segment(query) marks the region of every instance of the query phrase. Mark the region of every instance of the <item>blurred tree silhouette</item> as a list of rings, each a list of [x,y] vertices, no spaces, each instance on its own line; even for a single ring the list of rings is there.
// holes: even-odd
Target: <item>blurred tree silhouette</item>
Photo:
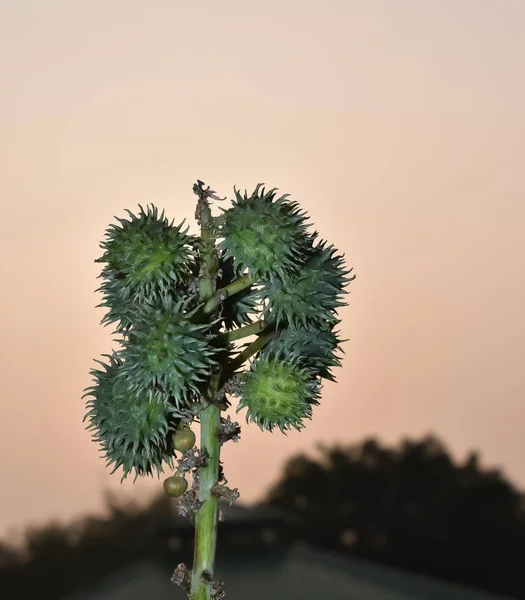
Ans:
[[[105,499],[108,517],[88,517],[69,525],[50,524],[40,528],[29,528],[25,533],[25,547],[20,551],[4,543],[0,543],[0,597],[6,600],[36,597],[42,600],[57,600],[67,593],[84,584],[90,583],[139,558],[150,555],[156,550],[153,532],[160,519],[171,513],[173,501],[163,493],[156,497],[144,508],[138,508],[135,503],[119,504],[114,494],[105,492]]]
[[[349,552],[368,559],[488,590],[525,597],[525,584],[522,573],[525,562],[525,498],[496,470],[482,470],[477,453],[471,453],[464,464],[455,464],[442,443],[432,435],[417,441],[404,440],[397,448],[383,448],[375,438],[347,448],[318,446],[321,454],[320,460],[313,460],[301,455],[288,460],[282,479],[268,492],[267,503],[296,512],[302,519],[303,539],[313,544]]]
[[[525,561],[525,498],[496,470],[481,469],[477,453],[471,453],[463,464],[455,464],[442,443],[432,435],[417,441],[406,440],[394,448],[383,447],[375,438],[347,447],[319,445],[320,457],[317,461],[301,455],[289,459],[280,481],[271,489],[265,502],[294,512],[302,520],[302,538],[312,544],[349,553],[378,562],[525,599],[525,583],[522,572]],[[0,598],[7,600],[37,597],[41,600],[58,600],[78,587],[92,582],[135,560],[154,554],[159,550],[153,532],[161,520],[172,514],[173,500],[162,493],[142,509],[133,503],[119,504],[115,496],[106,492],[107,517],[87,517],[70,525],[51,524],[26,530],[24,553],[0,541]]]

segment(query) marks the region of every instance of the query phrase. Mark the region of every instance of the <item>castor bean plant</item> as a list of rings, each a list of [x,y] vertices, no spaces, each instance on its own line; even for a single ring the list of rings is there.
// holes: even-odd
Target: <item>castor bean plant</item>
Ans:
[[[193,236],[183,222],[177,226],[151,205],[110,225],[101,246],[104,254],[95,261],[102,264],[100,291],[106,313],[101,324],[114,324],[118,348],[98,362],[101,367],[92,369],[93,385],[86,389],[88,426],[113,470],[122,469],[122,480],[133,472],[135,477],[172,472],[162,483],[166,494],[177,499],[179,513],[190,518],[195,526],[194,560],[191,570],[183,563],[176,568],[171,580],[185,590],[191,600],[216,600],[225,596],[224,583],[213,576],[219,516],[218,498],[234,502],[239,496],[238,490],[228,488],[219,454],[223,443],[239,440],[240,425],[224,415],[236,398],[236,413],[245,410],[246,419],[267,432],[301,430],[319,403],[322,379],[335,380],[330,369],[341,364],[340,352],[343,341],[335,330],[340,322],[337,314],[352,279],[341,254],[310,229],[306,213],[286,195],[277,197],[275,188],[268,191],[259,183],[251,195],[236,191],[230,207],[213,217],[210,202],[223,200],[199,180],[192,189],[198,197],[195,216],[201,235]],[[195,448],[195,426],[200,427],[200,449]]]

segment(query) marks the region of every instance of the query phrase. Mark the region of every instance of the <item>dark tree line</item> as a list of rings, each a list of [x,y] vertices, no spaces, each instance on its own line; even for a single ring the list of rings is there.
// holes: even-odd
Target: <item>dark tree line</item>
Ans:
[[[25,547],[22,551],[0,541],[0,599],[5,600],[23,600],[31,598],[42,600],[56,600],[84,585],[92,583],[135,560],[149,556],[157,549],[154,532],[160,520],[171,513],[171,499],[161,493],[144,508],[138,508],[132,503],[125,504],[119,503],[114,495],[108,492],[106,498],[107,516],[101,517],[90,516],[68,525],[51,524],[41,527],[28,529],[25,534]]]
[[[265,502],[296,513],[302,523],[300,530],[302,538],[315,545],[353,554],[377,562],[525,599],[525,497],[507,481],[499,471],[480,468],[477,454],[472,453],[463,464],[456,464],[441,443],[432,436],[418,441],[406,441],[396,448],[384,447],[374,439],[346,448],[320,446],[320,457],[316,459],[298,456],[289,460],[280,481],[270,491]],[[173,500],[161,493],[144,508],[119,504],[113,495],[106,494],[108,517],[87,517],[69,525],[52,524],[27,530],[25,553],[0,541],[0,597],[4,600],[34,598],[41,600],[60,600],[65,594],[91,583],[136,560],[159,552],[159,540],[154,534],[161,520],[172,514]]]
[[[419,441],[405,441],[397,448],[382,447],[375,438],[347,448],[320,446],[320,460],[297,456],[288,461],[282,478],[271,490],[267,499],[268,503],[294,512],[301,518],[303,538],[313,544],[343,551],[378,562],[484,589],[525,598],[525,497],[497,470],[481,469],[478,454],[472,452],[464,464],[456,464],[440,441],[431,435]]]

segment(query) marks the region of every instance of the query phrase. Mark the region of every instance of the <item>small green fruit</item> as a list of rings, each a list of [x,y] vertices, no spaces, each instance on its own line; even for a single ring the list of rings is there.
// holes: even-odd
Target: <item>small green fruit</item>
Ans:
[[[195,445],[196,439],[195,433],[189,428],[187,427],[177,431],[173,436],[173,441],[174,447],[177,451],[184,452],[191,449]]]
[[[173,497],[179,497],[185,493],[187,489],[188,485],[187,481],[183,477],[175,476],[171,476],[164,480],[163,485],[165,491],[168,496]]]

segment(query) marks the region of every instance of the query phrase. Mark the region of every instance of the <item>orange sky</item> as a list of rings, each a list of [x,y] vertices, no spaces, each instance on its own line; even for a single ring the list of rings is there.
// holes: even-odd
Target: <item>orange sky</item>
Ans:
[[[322,400],[306,430],[284,436],[244,427],[241,443],[224,447],[226,475],[245,501],[255,500],[278,475],[286,458],[296,451],[313,450],[317,441],[355,442],[373,433],[390,443],[434,430],[461,459],[470,448],[479,449],[487,464],[501,465],[515,482],[525,488],[523,419],[525,335],[525,180],[525,4],[516,0],[371,0],[178,2],[27,0],[0,3],[0,180],[2,209],[0,227],[2,378],[0,433],[0,536],[53,517],[63,521],[100,507],[103,484],[144,500],[162,481],[119,484],[120,476],[110,476],[82,423],[85,403],[81,399],[94,359],[110,349],[110,330],[98,326],[104,312],[95,308],[100,238],[114,216],[152,201],[178,221],[186,218],[195,230],[193,183],[201,178],[221,195],[232,196],[234,186],[251,191],[259,181],[292,195],[310,214],[318,232],[344,252],[356,275],[348,308],[342,309],[342,337],[350,339],[337,384],[326,383]]]

